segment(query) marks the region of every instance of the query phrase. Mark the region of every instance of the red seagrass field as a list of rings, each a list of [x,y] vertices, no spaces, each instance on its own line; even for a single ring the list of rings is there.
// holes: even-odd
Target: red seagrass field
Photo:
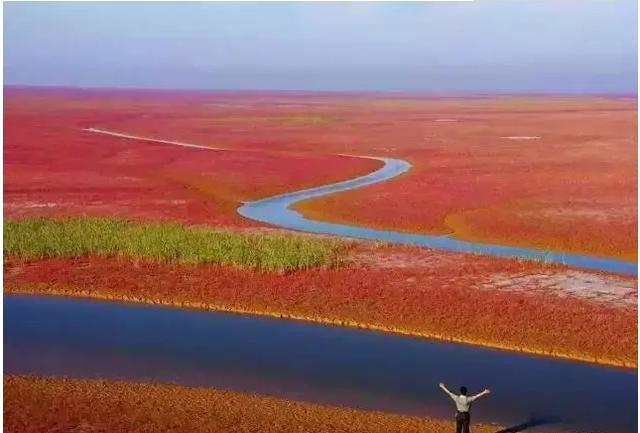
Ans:
[[[423,233],[454,234],[463,239],[629,259],[637,257],[636,97],[478,96],[461,98],[398,94],[261,92],[209,92],[118,90],[84,90],[5,87],[4,216],[10,220],[33,216],[114,216],[137,220],[165,220],[218,227],[259,229],[261,224],[241,217],[236,211],[242,202],[356,177],[377,170],[382,162],[343,155],[363,155],[402,158],[413,164],[408,172],[385,182],[297,204],[299,211],[316,219]],[[558,265],[410,248],[402,249],[351,244],[345,266],[283,273],[205,265],[194,267],[123,258],[63,257],[52,261],[34,257],[5,257],[5,292],[81,296],[213,308],[375,328],[618,365],[637,365],[637,280],[630,276],[571,269]],[[212,150],[99,134],[85,129],[94,128],[146,138],[204,145]],[[462,304],[469,323],[482,323],[477,332],[461,331],[457,321],[448,320]]]
[[[33,215],[75,215],[82,214],[177,220],[182,222],[218,225],[251,226],[252,222],[242,218],[235,211],[240,201],[266,196],[343,179],[376,169],[380,164],[376,161],[321,154],[254,150],[227,151],[194,149],[116,138],[84,131],[86,127],[116,124],[120,118],[144,118],[148,112],[174,106],[196,109],[199,105],[190,95],[127,94],[108,92],[8,90],[5,97],[4,194],[4,217],[17,217]],[[214,147],[226,147],[230,144],[213,139],[203,143]]]
[[[242,226],[255,224],[239,217],[235,210],[241,201],[345,179],[372,171],[380,165],[376,161],[335,156],[339,153],[394,157],[408,160],[413,166],[408,173],[386,182],[297,204],[306,215],[326,220],[431,234],[453,234],[464,239],[629,259],[637,258],[636,97],[518,96],[435,97],[426,95],[269,92],[208,92],[83,90],[8,88],[5,97],[5,216],[86,213],[176,219],[184,222]],[[199,151],[94,134],[82,130],[90,126],[134,135],[227,148],[235,151]]]
[[[9,2],[3,9],[3,174],[4,424],[10,432],[260,432],[271,433],[516,432],[635,431],[638,357],[638,85],[637,2],[537,2],[412,3],[360,2]]]

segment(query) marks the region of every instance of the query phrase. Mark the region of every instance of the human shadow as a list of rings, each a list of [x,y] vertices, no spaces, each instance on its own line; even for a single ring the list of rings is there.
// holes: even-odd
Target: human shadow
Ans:
[[[523,423],[505,428],[498,431],[495,433],[515,433],[523,431],[530,428],[545,425],[553,424],[559,422],[559,418],[555,417],[533,417]]]

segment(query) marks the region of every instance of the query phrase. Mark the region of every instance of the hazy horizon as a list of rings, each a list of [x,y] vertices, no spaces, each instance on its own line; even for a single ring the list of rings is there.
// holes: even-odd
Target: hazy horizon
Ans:
[[[481,1],[470,3],[17,3],[4,2],[4,86],[44,86],[94,88],[204,90],[371,92],[448,94],[580,94],[637,94],[637,4],[632,1],[611,2],[547,1]]]

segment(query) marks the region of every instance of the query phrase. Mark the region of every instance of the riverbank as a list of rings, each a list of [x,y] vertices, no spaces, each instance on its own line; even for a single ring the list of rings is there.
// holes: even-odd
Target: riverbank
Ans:
[[[258,431],[266,433],[288,433],[294,431],[326,433],[369,433],[413,432],[446,433],[454,428],[452,420],[413,417],[287,400],[265,396],[203,388],[194,388],[172,385],[148,384],[130,382],[4,375],[4,431],[27,433],[58,431],[99,431],[122,432],[126,431],[149,432],[167,431],[200,432],[237,432]],[[481,433],[495,432],[500,427],[474,424],[474,431]]]
[[[351,251],[343,266],[333,268],[309,269],[285,273],[269,272],[218,265],[192,265],[125,260],[112,257],[90,257],[31,260],[7,257],[4,264],[5,293],[70,296],[253,314],[368,329],[479,345],[503,349],[626,367],[637,367],[637,304],[633,303],[637,288],[632,278],[603,273],[578,272],[555,266],[454,253],[443,253],[415,248],[386,247],[363,243]],[[610,289],[609,298],[601,294]]]

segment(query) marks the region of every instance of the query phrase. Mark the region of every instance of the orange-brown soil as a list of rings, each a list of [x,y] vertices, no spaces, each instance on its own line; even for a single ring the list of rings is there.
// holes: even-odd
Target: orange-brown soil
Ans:
[[[116,381],[10,376],[4,375],[4,431],[14,433],[75,432],[91,433],[148,432],[172,432],[243,433],[252,432],[275,433],[304,432],[331,433],[372,433],[413,432],[444,433],[454,429],[453,422],[448,420],[412,417],[286,400],[271,397],[210,389]],[[474,424],[474,432],[487,433],[500,429],[493,426]]]

